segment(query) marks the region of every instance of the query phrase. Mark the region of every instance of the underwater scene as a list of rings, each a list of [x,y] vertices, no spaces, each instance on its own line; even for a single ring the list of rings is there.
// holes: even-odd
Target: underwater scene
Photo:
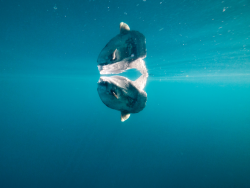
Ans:
[[[0,188],[147,188],[250,188],[250,0],[83,0],[58,0],[54,1],[42,0],[29,1],[11,0],[0,0],[0,183]]]

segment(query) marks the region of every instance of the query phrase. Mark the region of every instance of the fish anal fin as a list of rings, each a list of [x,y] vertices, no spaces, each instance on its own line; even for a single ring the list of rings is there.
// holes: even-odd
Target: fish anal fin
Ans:
[[[121,122],[123,122],[127,120],[130,116],[130,113],[122,112],[121,113]]]

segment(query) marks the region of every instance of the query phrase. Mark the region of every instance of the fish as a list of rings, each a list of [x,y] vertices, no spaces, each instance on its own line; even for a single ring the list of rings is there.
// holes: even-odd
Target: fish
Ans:
[[[98,57],[97,61],[98,65],[97,65],[100,72],[100,74],[110,74],[113,70],[114,74],[117,74],[123,72],[123,71],[131,68],[130,66],[131,62],[135,61],[139,59],[143,59],[145,58],[147,53],[146,50],[146,39],[144,35],[138,31],[132,30],[130,30],[130,28],[126,23],[122,22],[120,24],[120,33],[109,41],[106,45],[101,51]],[[108,68],[109,72],[110,73],[108,73],[102,70],[107,70]]]
[[[121,122],[125,121],[129,118],[131,113],[137,113],[141,111],[145,108],[147,99],[147,93],[143,90],[146,84],[147,79],[147,75],[145,74],[139,77],[136,81],[132,81],[125,77],[121,76],[113,76],[107,77],[105,76],[101,76],[97,84],[98,84],[97,90],[100,98],[103,103],[109,108],[117,110],[121,112]]]

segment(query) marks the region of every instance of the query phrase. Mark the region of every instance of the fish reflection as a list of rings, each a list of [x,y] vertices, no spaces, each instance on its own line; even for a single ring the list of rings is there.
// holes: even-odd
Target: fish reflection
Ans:
[[[99,78],[97,90],[100,98],[105,105],[110,108],[117,110],[121,112],[121,120],[122,122],[128,119],[131,113],[137,113],[143,110],[145,107],[147,99],[147,93],[143,90],[146,84],[148,75],[144,59],[146,56],[146,41],[144,35],[137,31],[131,31],[128,25],[122,22],[120,24],[120,32],[117,36],[110,40],[100,53],[97,61],[100,74],[118,74],[125,71],[129,69],[135,69],[139,70],[142,75],[136,80],[132,81],[125,77],[119,76],[115,76],[107,77],[103,76]]]
[[[122,122],[128,119],[129,118],[131,113],[137,113],[143,110],[146,104],[147,99],[147,95],[145,91],[143,90],[146,84],[147,79],[147,75],[145,74],[146,75],[141,75],[136,81],[132,81],[125,77],[119,76],[104,77],[104,76],[101,77],[98,82],[98,86],[97,90],[100,98],[105,105],[110,108],[117,110],[121,112],[121,120]]]

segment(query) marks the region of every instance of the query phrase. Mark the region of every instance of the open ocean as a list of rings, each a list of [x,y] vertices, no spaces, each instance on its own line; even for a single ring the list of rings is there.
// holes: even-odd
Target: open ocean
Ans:
[[[53,1],[45,0],[0,0],[0,188],[218,188],[250,188],[250,0],[245,0],[57,0]],[[106,107],[101,101],[97,92],[97,83],[100,77],[97,65],[97,57],[109,40],[119,34],[119,22],[126,22],[131,29],[141,32],[146,38],[147,56],[145,60],[149,75],[145,89],[148,98],[145,109],[133,115],[125,122],[120,122],[120,112]],[[134,69],[121,74],[134,81],[141,75]]]

